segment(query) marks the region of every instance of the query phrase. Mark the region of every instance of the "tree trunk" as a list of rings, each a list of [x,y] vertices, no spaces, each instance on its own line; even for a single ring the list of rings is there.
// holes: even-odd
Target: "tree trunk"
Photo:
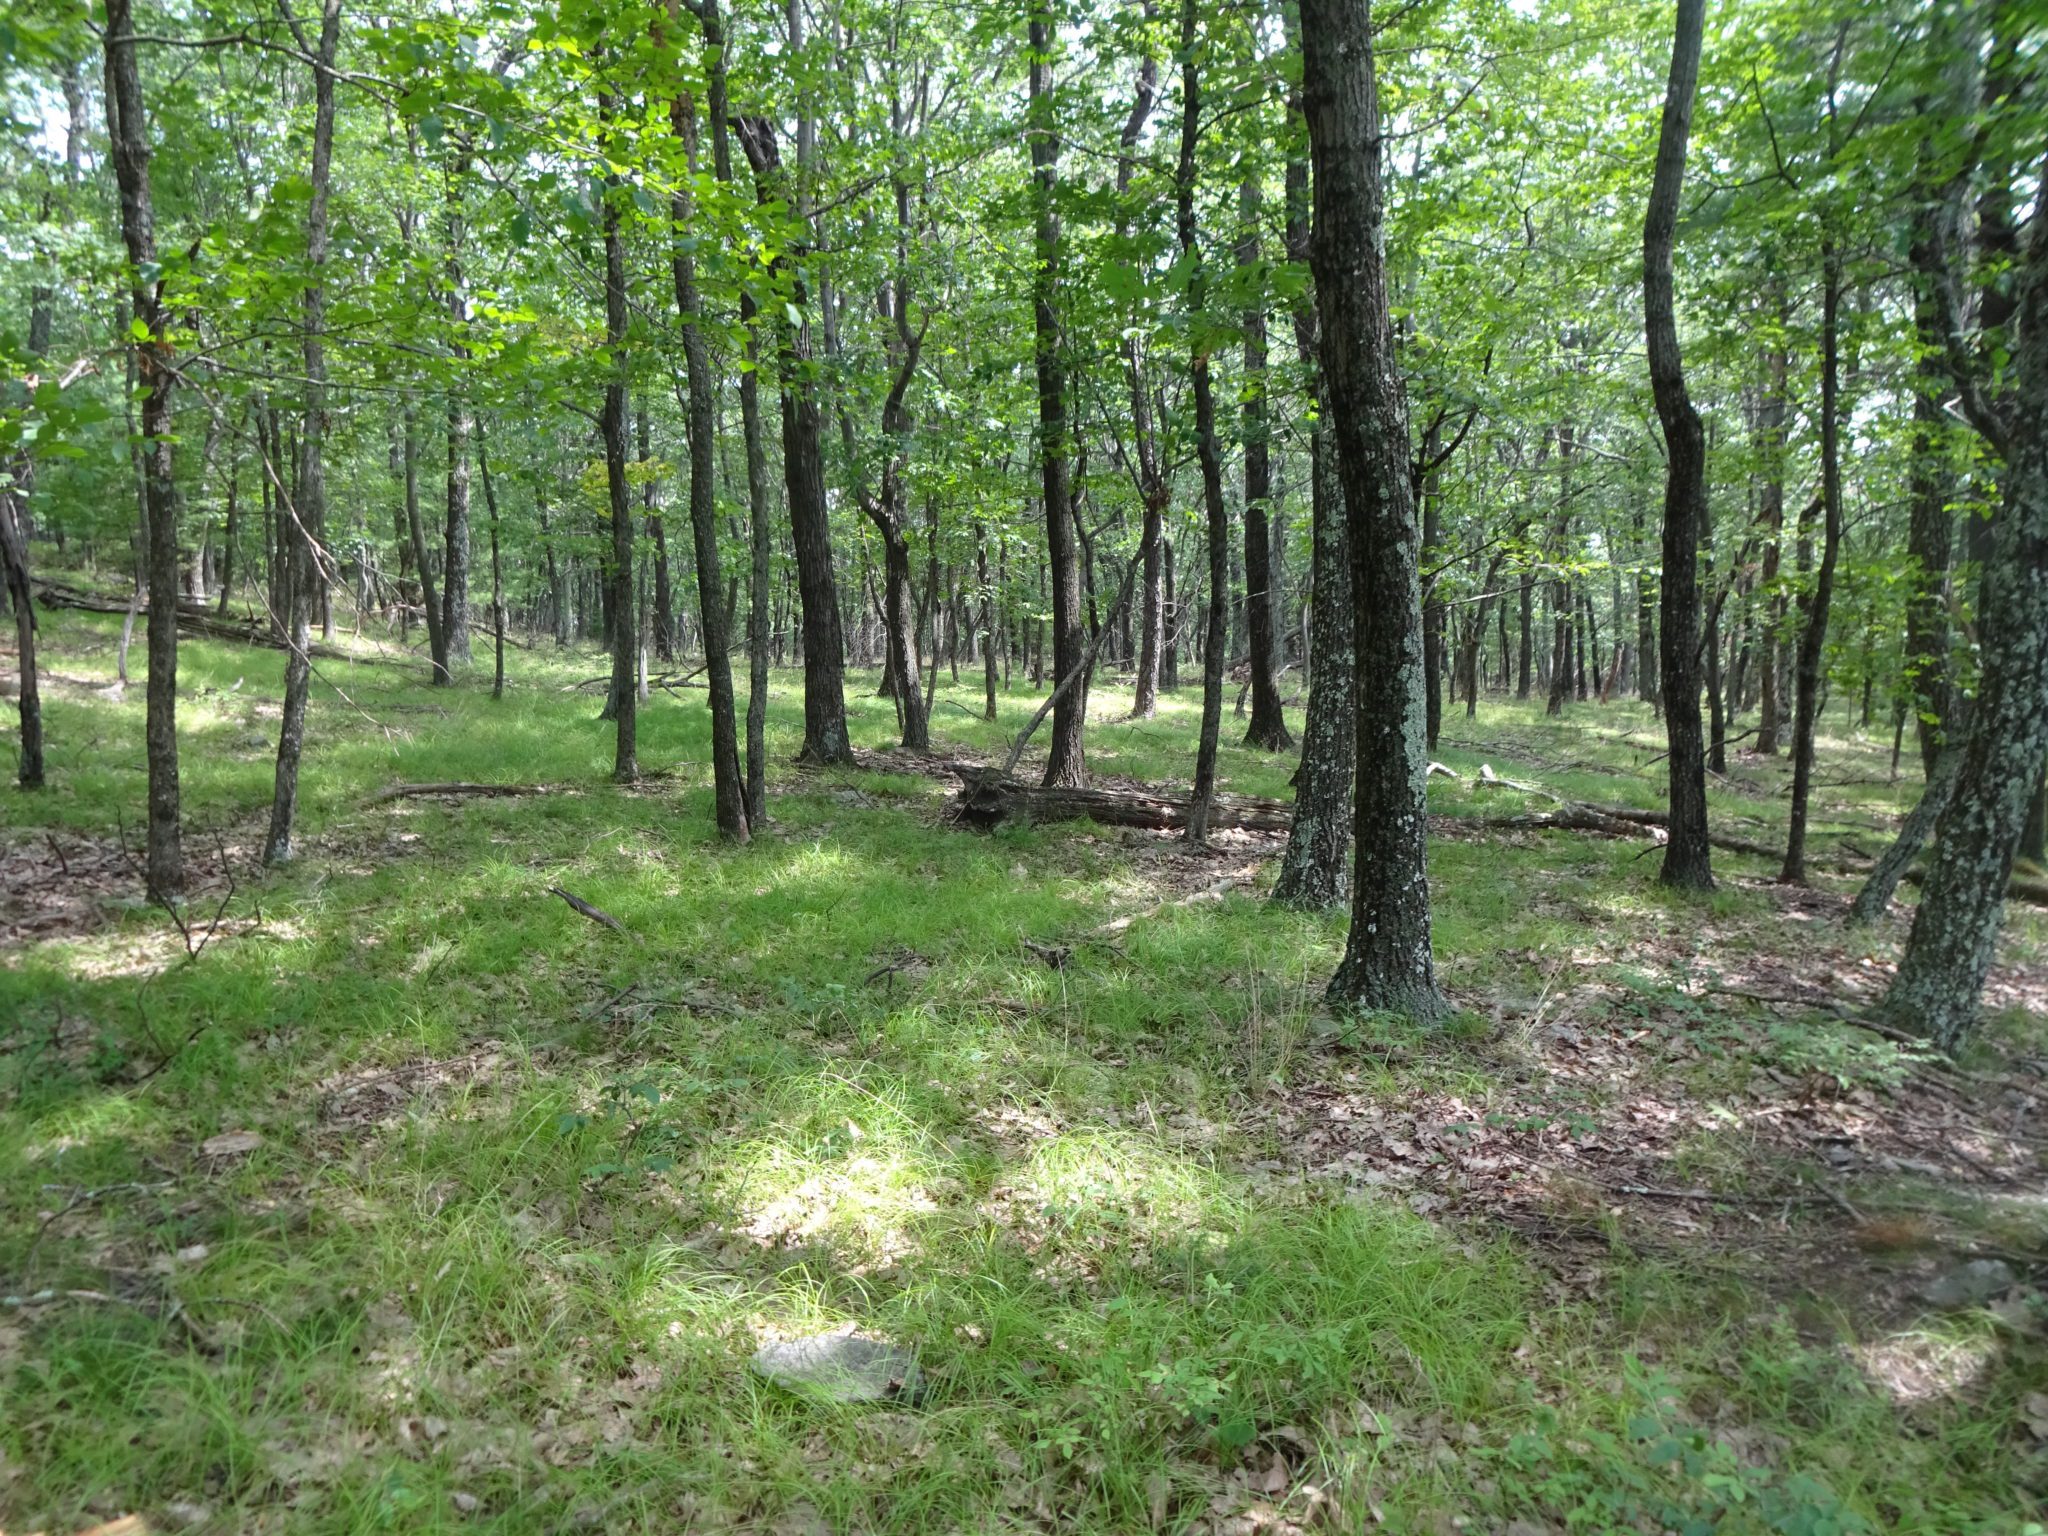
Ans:
[[[1785,433],[1789,356],[1782,337],[1789,320],[1789,305],[1779,284],[1777,300],[1780,333],[1766,352],[1765,381],[1757,417],[1758,447],[1763,466],[1758,521],[1763,529],[1762,582],[1768,597],[1759,665],[1762,688],[1756,742],[1757,753],[1775,756],[1782,727],[1783,702],[1778,690],[1785,598],[1778,586],[1783,528]]]
[[[821,416],[814,373],[807,290],[798,271],[780,334],[781,409],[784,447],[784,474],[801,610],[805,730],[800,759],[816,764],[852,764],[844,701],[844,638],[833,562],[821,446]],[[740,141],[755,176],[757,199],[765,207],[783,203],[788,193],[771,120],[759,116],[737,119]]]
[[[1799,638],[1793,740],[1793,774],[1786,857],[1779,879],[1792,884],[1805,883],[1805,845],[1826,632],[1843,522],[1840,453],[1839,354],[1839,311],[1842,283],[1840,255],[1832,235],[1823,234],[1821,250],[1823,273],[1821,448],[1824,525],[1822,553],[1813,589],[1799,604],[1805,621]]]
[[[2048,748],[2048,238],[2037,216],[2017,278],[2017,333],[2010,341],[2012,379],[2005,411],[1999,413],[1974,383],[1966,392],[1966,410],[2006,461],[2004,494],[1979,610],[1980,681],[1952,797],[1940,821],[1935,853],[1898,971],[1884,1003],[1887,1011],[1953,1053],[1975,1028],[1981,990],[1995,952],[2011,867]],[[1954,318],[1945,316],[1944,331],[1954,335]]]
[[[1181,26],[1183,116],[1176,184],[1177,229],[1183,260],[1188,264],[1187,301],[1192,350],[1190,370],[1196,420],[1197,448],[1206,510],[1209,565],[1209,603],[1202,710],[1194,784],[1184,836],[1191,845],[1206,842],[1209,808],[1214,796],[1226,648],[1225,609],[1229,588],[1229,525],[1224,500],[1208,354],[1201,330],[1206,322],[1206,270],[1199,243],[1194,210],[1197,146],[1200,127],[1200,78],[1197,54],[1196,0],[1183,0]]]
[[[1644,235],[1646,337],[1653,392],[1666,443],[1667,474],[1663,524],[1660,629],[1661,690],[1667,725],[1670,833],[1660,877],[1666,885],[1701,891],[1712,887],[1700,697],[1698,550],[1706,523],[1705,435],[1686,389],[1674,313],[1672,259],[1678,209],[1700,61],[1705,0],[1678,0],[1674,46]]]
[[[298,462],[286,536],[287,658],[271,812],[263,862],[274,867],[290,861],[310,678],[310,609],[316,595],[316,563],[326,555],[317,545],[325,520],[324,447],[327,409],[324,346],[325,289],[324,272],[329,246],[328,206],[335,119],[334,71],[341,17],[341,0],[323,0],[318,50],[311,64],[315,104],[307,219],[307,278],[302,300],[304,395]]]
[[[1043,509],[1052,589],[1052,670],[1056,687],[1081,663],[1088,641],[1081,617],[1080,575],[1072,527],[1065,363],[1061,351],[1059,300],[1061,226],[1056,204],[1059,143],[1052,102],[1052,60],[1056,29],[1049,12],[1034,9],[1029,21],[1029,129],[1036,266],[1033,281],[1035,352]],[[1083,676],[1055,705],[1044,784],[1078,788],[1086,783],[1084,739],[1089,681]]]
[[[607,362],[609,371],[601,419],[606,465],[610,540],[604,575],[608,586],[612,668],[605,717],[616,724],[614,782],[629,783],[638,780],[636,679],[637,629],[634,619],[634,530],[627,469],[628,313],[623,245],[618,205],[620,178],[613,173],[605,178],[603,225]],[[600,96],[600,115],[608,134],[613,103]]]
[[[1292,750],[1294,743],[1287,727],[1275,670],[1278,656],[1276,617],[1278,579],[1269,514],[1272,491],[1268,413],[1266,395],[1267,335],[1263,284],[1257,299],[1242,315],[1244,371],[1242,417],[1244,492],[1244,560],[1248,625],[1251,714],[1244,745],[1274,752]],[[1241,184],[1240,201],[1244,232],[1236,253],[1240,268],[1256,268],[1260,260],[1259,224],[1261,203],[1258,178],[1250,176]]]
[[[506,606],[504,602],[500,542],[500,520],[493,476],[488,457],[485,425],[480,417],[477,424],[476,437],[479,470],[482,481],[489,525],[492,592],[492,614],[494,654],[493,700],[502,699],[505,679],[505,636]]]
[[[689,503],[701,633],[704,649],[711,721],[715,822],[722,838],[743,844],[750,840],[745,773],[739,757],[737,707],[730,660],[729,621],[718,541],[716,498],[716,378],[698,319],[702,307],[696,283],[694,258],[678,239],[672,250],[672,273],[688,382]],[[694,176],[697,166],[697,124],[694,103],[680,91],[670,102],[671,128],[684,147],[686,163]],[[694,227],[694,199],[687,189],[672,194],[671,215],[677,233]],[[723,135],[715,135],[713,153],[719,181],[731,181],[728,141]],[[656,576],[661,629],[666,629],[669,599],[665,558]],[[722,118],[725,106],[722,77],[709,102],[715,117]]]
[[[132,357],[142,394],[140,430],[141,479],[146,516],[146,572],[151,595],[147,627],[148,671],[146,712],[147,812],[144,877],[151,898],[168,903],[182,896],[185,881],[180,830],[180,793],[176,715],[178,541],[178,494],[173,472],[172,396],[178,375],[169,344],[157,258],[149,164],[150,154],[130,0],[108,0],[104,47],[110,147],[118,185],[122,235],[130,267],[132,314],[137,327]]]
[[[1356,718],[1352,920],[1345,954],[1329,987],[1330,1000],[1342,1006],[1402,1012],[1422,1023],[1442,1017],[1446,1007],[1434,981],[1426,871],[1426,770],[1418,545],[1405,397],[1395,356],[1386,282],[1380,125],[1369,0],[1301,0],[1304,100],[1313,160],[1315,209],[1311,262],[1322,332],[1321,363],[1349,526],[1353,581]]]
[[[1349,849],[1355,737],[1351,581],[1346,520],[1333,445],[1329,439],[1319,367],[1319,324],[1316,296],[1305,289],[1292,304],[1296,347],[1316,416],[1309,427],[1312,532],[1308,662],[1310,675],[1301,757],[1296,773],[1294,817],[1272,899],[1318,911],[1338,904],[1345,891],[1345,859]],[[1288,260],[1304,270],[1310,265],[1311,187],[1305,148],[1290,154],[1286,171]],[[1305,145],[1302,98],[1297,86],[1288,103],[1295,141]],[[1289,8],[1290,47],[1300,48],[1298,19]]]

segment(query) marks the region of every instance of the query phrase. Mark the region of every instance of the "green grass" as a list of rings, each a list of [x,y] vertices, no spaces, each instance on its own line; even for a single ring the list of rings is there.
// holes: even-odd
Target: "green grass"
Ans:
[[[1051,971],[1021,941],[1058,942],[1161,899],[1157,840],[1084,825],[972,835],[944,823],[942,786],[906,773],[796,773],[797,679],[775,678],[771,827],[745,851],[713,839],[702,694],[656,699],[641,717],[642,788],[609,787],[610,734],[573,682],[597,663],[519,650],[509,697],[424,687],[416,665],[324,663],[314,705],[299,863],[259,877],[242,863],[224,931],[193,961],[163,914],[134,906],[0,958],[0,1287],[100,1294],[0,1312],[0,1525],[68,1529],[130,1509],[223,1531],[813,1530],[898,1532],[1375,1529],[2018,1532],[2044,1482],[2021,1412],[2040,1351],[1981,1315],[1911,1324],[1971,1367],[1952,1391],[1901,1404],[1856,1366],[1896,1325],[1842,1313],[1818,1330],[1726,1253],[1688,1264],[1618,1248],[1567,1291],[1509,1235],[1379,1194],[1287,1180],[1256,1110],[1335,1073],[1368,1080],[1392,1102],[1429,1084],[1492,1107],[1516,1092],[1515,1040],[1562,974],[1640,975],[1645,1017],[1720,1021],[1669,979],[1721,959],[1725,935],[1776,920],[1758,891],[1735,883],[1704,904],[1661,894],[1637,845],[1588,839],[1440,839],[1432,849],[1439,959],[1462,1021],[1439,1038],[1319,1013],[1343,919],[1272,910],[1253,893],[1159,913]],[[1495,703],[1449,718],[1432,808],[1449,817],[1517,807],[1525,797],[1471,787],[1480,761],[1569,798],[1656,805],[1660,735],[1639,708],[1576,706],[1561,727],[1531,707]],[[253,847],[267,801],[280,657],[193,643],[180,656],[185,805],[194,864]],[[118,701],[59,684],[49,697],[50,790],[0,796],[0,829],[77,844],[134,828],[142,795],[140,682]],[[744,1369],[760,1342],[848,1322],[916,1347],[930,1386],[916,1404],[830,1409],[767,1388]],[[1173,695],[1153,722],[1120,722],[1124,690],[1101,686],[1088,746],[1097,772],[1185,782],[1199,700]],[[936,731],[953,746],[992,751],[1037,705],[1020,687],[988,727],[973,675],[941,687]],[[49,615],[49,666],[83,681],[111,676],[111,623]],[[539,798],[367,803],[397,779],[544,782]],[[1745,766],[1715,809],[1782,828],[1781,764]],[[1824,790],[1819,842],[1897,809],[1910,789]],[[1880,777],[1889,743],[1842,729],[1824,742],[1824,779]],[[1284,796],[1291,763],[1225,746],[1226,789]],[[848,686],[857,745],[891,745],[892,712],[861,673]],[[1862,1081],[1861,1042],[1796,1039],[1784,1059]],[[544,893],[557,883],[604,907],[630,931],[614,935]],[[263,1137],[247,1156],[209,1157],[201,1144],[236,1129]],[[1733,1092],[1745,1059],[1701,1068],[1702,1092]],[[2012,943],[2038,955],[2039,923],[2019,919]]]

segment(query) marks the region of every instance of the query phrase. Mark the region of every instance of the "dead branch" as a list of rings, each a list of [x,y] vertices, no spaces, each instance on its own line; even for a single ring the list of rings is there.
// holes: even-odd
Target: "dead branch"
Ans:
[[[574,910],[587,918],[622,934],[627,932],[623,924],[606,912],[558,886],[549,886],[547,892],[559,897]]]

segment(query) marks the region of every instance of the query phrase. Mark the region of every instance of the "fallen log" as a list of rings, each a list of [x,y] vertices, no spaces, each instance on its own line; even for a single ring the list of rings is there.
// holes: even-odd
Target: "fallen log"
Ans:
[[[986,832],[1007,821],[1036,822],[1089,819],[1105,825],[1167,831],[1185,829],[1190,808],[1186,799],[1139,791],[1038,786],[1014,779],[997,770],[964,771],[954,814],[963,823]],[[1276,800],[1218,796],[1211,805],[1210,826],[1254,831],[1285,832],[1291,824],[1291,807]]]
[[[544,787],[538,785],[459,782],[401,783],[392,785],[372,797],[367,803],[373,805],[404,798],[434,796],[522,796],[545,793]]]
[[[201,638],[253,645],[281,652],[287,649],[284,640],[259,619],[237,620],[222,617],[211,610],[181,600],[177,606],[177,621],[180,632]],[[127,615],[130,607],[129,599],[113,599],[53,581],[38,579],[33,583],[37,602],[49,609]],[[325,659],[355,660],[348,652],[316,642],[308,646],[308,654]],[[149,603],[143,600],[137,611],[147,613]]]

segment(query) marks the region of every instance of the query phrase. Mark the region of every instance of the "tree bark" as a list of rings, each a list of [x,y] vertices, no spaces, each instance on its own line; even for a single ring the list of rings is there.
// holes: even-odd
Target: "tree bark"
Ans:
[[[1059,140],[1052,93],[1052,59],[1056,29],[1050,12],[1034,8],[1028,23],[1030,150],[1036,267],[1033,282],[1035,353],[1042,494],[1052,592],[1052,674],[1063,680],[1086,652],[1088,640],[1082,620],[1079,564],[1072,528],[1066,371],[1059,328],[1061,224],[1057,206]],[[1044,784],[1079,787],[1086,782],[1084,738],[1089,682],[1084,676],[1055,706]]]
[[[180,792],[176,714],[178,550],[178,494],[173,472],[172,396],[178,374],[168,341],[155,236],[149,146],[130,0],[108,0],[104,48],[110,148],[118,185],[121,229],[130,267],[132,313],[139,329],[132,351],[136,379],[141,389],[140,444],[142,490],[146,517],[146,574],[152,597],[147,626],[148,672],[146,703],[147,823],[145,838],[145,878],[150,897],[167,903],[181,897],[185,883],[180,826]]]
[[[805,730],[800,759],[816,764],[851,764],[853,760],[844,702],[844,640],[833,561],[823,468],[821,416],[814,373],[807,290],[799,263],[808,254],[809,230],[804,231],[805,248],[777,258],[777,264],[790,266],[793,294],[780,331],[779,352],[785,481],[801,611]],[[760,116],[735,119],[739,140],[753,170],[758,201],[765,206],[781,202],[789,195],[771,120]]]
[[[1887,1011],[1953,1053],[1975,1028],[1981,991],[1996,949],[2008,879],[2048,745],[2048,239],[2037,217],[2018,274],[2010,384],[2003,409],[1984,399],[1980,383],[1968,380],[1964,401],[1972,420],[2005,460],[2005,486],[1979,617],[1980,680],[1954,791],[1940,822],[1935,854],[1899,967],[1884,1004]],[[1951,354],[1958,350],[1953,314],[1944,314]]]
[[[1306,288],[1292,304],[1296,351],[1305,374],[1314,419],[1309,426],[1312,534],[1308,661],[1309,688],[1300,762],[1295,777],[1295,809],[1272,899],[1306,909],[1321,910],[1343,899],[1352,807],[1355,736],[1351,580],[1346,520],[1333,445],[1327,429],[1319,362],[1320,340],[1316,296]],[[1286,167],[1288,260],[1306,270],[1311,258],[1311,193],[1303,103],[1298,86],[1289,99],[1290,130],[1296,141]],[[1299,13],[1291,5],[1285,13],[1292,48],[1300,48]]]
[[[1789,305],[1779,284],[1777,295],[1779,334],[1768,347],[1765,358],[1765,379],[1757,416],[1757,440],[1763,471],[1759,492],[1759,519],[1764,539],[1761,576],[1768,600],[1760,664],[1762,694],[1755,746],[1758,753],[1775,757],[1782,727],[1782,702],[1778,689],[1785,598],[1778,586],[1783,532],[1785,433],[1789,355],[1782,334],[1789,321]]]
[[[328,207],[335,119],[334,62],[337,54],[341,14],[341,0],[324,0],[317,51],[311,63],[315,105],[314,131],[308,177],[307,248],[308,275],[302,301],[304,394],[298,463],[286,534],[287,659],[270,820],[263,861],[273,867],[290,861],[310,679],[310,610],[316,594],[316,564],[325,554],[318,546],[325,523],[324,449],[327,411],[324,342],[325,300],[324,273],[329,247]]]
[[[1821,454],[1824,525],[1822,552],[1812,592],[1799,603],[1805,622],[1800,635],[1796,671],[1796,695],[1792,745],[1793,774],[1786,858],[1779,877],[1785,883],[1804,883],[1806,834],[1826,633],[1843,522],[1840,452],[1839,321],[1842,275],[1840,252],[1832,234],[1823,234],[1821,252],[1823,272]]]
[[[1708,828],[1700,694],[1698,551],[1706,522],[1705,439],[1702,423],[1687,394],[1674,313],[1672,254],[1702,46],[1704,0],[1677,0],[1675,38],[1644,236],[1646,337],[1653,392],[1666,443],[1667,474],[1663,523],[1660,622],[1661,689],[1667,726],[1670,832],[1660,877],[1665,885],[1702,891],[1713,886]]]
[[[446,410],[447,455],[441,598],[444,658],[435,680],[449,683],[454,667],[467,667],[471,660],[469,620],[470,510],[469,444],[474,417],[466,384],[459,384],[449,393]],[[459,156],[447,175],[446,215],[447,219],[446,297],[455,357],[466,358],[469,352],[461,337],[468,320],[462,268],[465,228],[461,189],[468,172],[467,154]]]
[[[1328,990],[1332,1001],[1348,1007],[1393,1010],[1426,1023],[1446,1012],[1433,975],[1426,862],[1426,768],[1417,518],[1409,463],[1410,441],[1405,397],[1395,356],[1383,259],[1385,229],[1379,115],[1369,0],[1301,0],[1304,99],[1313,159],[1315,208],[1310,260],[1322,330],[1321,360],[1349,525],[1353,581],[1356,718],[1352,919],[1346,951]]]
[[[1267,392],[1267,326],[1262,284],[1258,297],[1242,314],[1244,372],[1242,422],[1244,493],[1244,559],[1248,629],[1251,711],[1245,745],[1273,752],[1292,750],[1294,743],[1286,724],[1276,676],[1276,587],[1278,581],[1269,513],[1272,491]],[[1256,268],[1260,260],[1259,224],[1261,201],[1258,178],[1250,175],[1241,183],[1240,202],[1244,232],[1235,254],[1241,268]]]
[[[1188,263],[1187,304],[1191,342],[1190,374],[1195,409],[1197,449],[1207,517],[1209,595],[1202,710],[1194,784],[1184,836],[1191,845],[1206,842],[1209,808],[1214,796],[1226,649],[1225,610],[1229,589],[1229,524],[1225,505],[1206,337],[1206,270],[1199,243],[1194,208],[1197,145],[1200,127],[1200,77],[1197,53],[1196,0],[1183,0],[1181,22],[1183,116],[1176,184],[1177,231],[1184,262]]]
[[[634,619],[634,530],[627,468],[628,312],[623,245],[617,201],[621,179],[614,173],[605,178],[603,224],[607,364],[608,372],[601,422],[606,464],[610,539],[604,575],[608,589],[612,670],[604,718],[612,719],[616,725],[613,781],[626,784],[638,780],[636,669],[638,632]],[[600,97],[600,114],[608,135],[613,103]]]
[[[702,307],[697,285],[694,259],[681,237],[694,223],[694,200],[687,188],[678,188],[670,202],[676,240],[672,247],[672,277],[683,342],[688,389],[689,501],[701,636],[704,648],[712,735],[715,822],[722,838],[742,845],[750,840],[745,774],[739,755],[737,706],[730,659],[729,622],[718,540],[716,498],[716,377],[698,318]],[[670,101],[671,130],[684,148],[686,162],[693,176],[697,167],[697,121],[694,103],[680,91]],[[729,146],[721,135],[714,139],[713,154],[718,180],[730,182]],[[657,592],[663,611],[658,626],[667,627],[666,569],[658,571]],[[722,78],[719,95],[710,102],[714,113],[723,115]]]

